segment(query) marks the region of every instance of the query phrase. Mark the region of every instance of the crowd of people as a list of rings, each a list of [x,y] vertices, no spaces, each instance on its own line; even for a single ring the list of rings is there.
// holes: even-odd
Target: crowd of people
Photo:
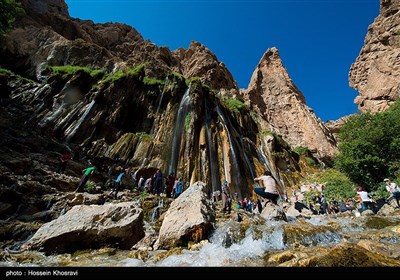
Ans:
[[[286,192],[280,194],[277,187],[276,179],[272,176],[271,172],[267,170],[260,176],[254,178],[254,182],[260,183],[254,189],[254,193],[260,198],[253,202],[250,198],[245,197],[239,200],[237,193],[232,197],[228,181],[224,181],[220,190],[213,192],[211,198],[213,202],[218,202],[220,196],[222,201],[222,212],[230,214],[232,209],[232,202],[235,201],[236,208],[251,212],[258,207],[259,212],[261,213],[263,206],[260,201],[265,201],[264,207],[269,203],[276,205],[281,201],[296,204],[303,204],[303,208],[311,210],[313,214],[331,214],[341,212],[356,210],[363,212],[367,210],[375,211],[377,207],[376,202],[362,185],[358,186],[357,190],[354,197],[338,200],[332,200],[328,202],[324,194],[325,185],[316,183],[308,184],[304,184],[298,189],[292,187],[292,195],[290,199]],[[176,177],[174,171],[165,177],[159,168],[152,176],[145,178],[142,174],[138,180],[132,169],[124,167],[122,160],[118,157],[116,157],[113,164],[107,168],[103,165],[100,169],[101,173],[107,170],[108,181],[107,185],[111,190],[110,194],[117,200],[119,192],[126,186],[126,180],[133,180],[135,187],[140,191],[159,196],[164,195],[169,198],[176,198],[180,196],[186,187],[182,177]],[[400,209],[400,187],[389,179],[385,178],[386,189],[389,195],[385,202],[395,201],[395,207]],[[82,170],[82,175],[80,180],[76,187],[75,192],[82,191],[89,179],[95,171],[95,166],[89,161],[89,166]],[[66,151],[60,155],[56,171],[62,175],[65,171],[68,163],[72,158],[72,152]]]

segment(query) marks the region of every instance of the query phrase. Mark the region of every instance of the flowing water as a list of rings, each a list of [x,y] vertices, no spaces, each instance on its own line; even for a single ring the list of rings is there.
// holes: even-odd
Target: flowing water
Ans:
[[[209,239],[197,250],[182,249],[175,253],[166,254],[166,250],[150,251],[144,251],[140,254],[134,254],[135,251],[123,250],[112,248],[104,248],[96,250],[87,250],[71,254],[63,254],[46,256],[42,253],[34,251],[23,253],[18,257],[11,255],[5,258],[0,262],[0,266],[95,266],[170,267],[179,267],[188,266],[192,267],[223,266],[275,266],[279,264],[293,263],[297,264],[328,256],[332,253],[332,258],[337,258],[334,248],[348,248],[343,250],[344,258],[357,259],[357,255],[347,256],[350,251],[362,242],[373,248],[380,251],[376,256],[378,260],[385,254],[389,265],[400,265],[400,237],[397,232],[400,227],[400,216],[388,217],[355,217],[351,214],[344,216],[314,216],[298,219],[291,217],[288,222],[280,221],[262,217],[258,214],[241,215],[249,217],[241,222],[230,219],[218,224]],[[392,226],[382,228],[378,226],[383,219]],[[163,203],[161,199],[156,208],[163,207]],[[163,253],[167,257],[160,257]]]
[[[168,166],[168,175],[172,172],[176,172],[179,156],[181,144],[182,139],[185,125],[185,119],[188,113],[190,112],[191,100],[189,93],[190,93],[190,85],[183,96],[181,101],[177,112],[175,124],[173,132],[173,136],[171,148],[171,153],[170,160]]]
[[[205,100],[205,112],[206,120],[205,118],[206,125],[206,129],[207,143],[209,154],[209,161],[210,173],[212,190],[213,192],[221,189],[219,174],[218,166],[217,162],[218,162],[216,153],[215,153],[212,139],[211,130],[211,118],[208,103],[206,98]]]
[[[70,125],[71,126],[67,128],[65,132],[66,138],[66,142],[68,143],[72,138],[85,120],[91,111],[93,107],[95,104],[95,100],[93,100],[88,104],[86,105],[83,113],[79,119],[74,123]]]

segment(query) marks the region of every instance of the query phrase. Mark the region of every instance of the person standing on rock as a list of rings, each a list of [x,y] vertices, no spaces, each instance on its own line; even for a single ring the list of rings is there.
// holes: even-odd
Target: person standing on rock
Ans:
[[[114,183],[114,188],[111,192],[110,194],[111,196],[114,192],[114,198],[117,199],[117,195],[120,189],[121,191],[122,187],[122,179],[125,175],[125,170],[122,168],[116,179]]]
[[[175,175],[173,171],[168,177],[168,183],[166,189],[166,197],[171,198],[172,196],[173,186],[174,188],[175,182]]]
[[[72,159],[72,157],[71,153],[67,151],[68,152],[64,152],[59,158],[59,161],[57,169],[57,173],[63,174],[65,171],[68,161]]]
[[[390,194],[390,195],[387,200],[389,201],[391,199],[395,199],[397,204],[396,208],[399,208],[400,206],[399,199],[400,201],[400,189],[398,185],[390,180],[390,179],[385,178],[384,181],[386,184],[386,189]]]
[[[138,182],[138,188],[141,192],[142,191],[144,190],[145,180],[143,176],[140,176],[140,178]]]
[[[94,173],[95,167],[91,165],[89,167],[83,170],[83,174],[80,181],[77,186],[76,190],[74,191],[76,192],[80,191],[85,185],[87,182],[90,176]]]
[[[226,211],[229,215],[231,211],[231,201],[229,185],[227,181],[226,180],[222,186],[222,210],[225,215]]]
[[[373,210],[373,202],[370,196],[367,191],[366,192],[362,186],[359,186],[357,190],[356,196],[358,199],[361,205],[361,211],[359,212],[362,212],[368,209],[371,210]]]
[[[184,185],[183,179],[181,177],[178,179],[178,183],[176,185],[174,193],[174,196],[173,196],[175,199],[178,198],[181,193],[182,193]]]
[[[154,189],[153,193],[159,195],[162,191],[163,177],[162,173],[160,169],[158,169],[156,173],[154,175]]]
[[[277,205],[277,201],[279,197],[279,195],[275,179],[271,176],[271,172],[267,170],[267,171],[264,172],[264,174],[254,179],[256,181],[261,181],[262,183],[263,188],[255,188],[254,191],[255,193]]]

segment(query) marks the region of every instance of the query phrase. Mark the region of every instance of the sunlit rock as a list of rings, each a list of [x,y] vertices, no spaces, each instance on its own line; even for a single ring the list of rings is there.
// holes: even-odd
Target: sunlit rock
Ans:
[[[23,249],[35,249],[42,250],[48,253],[57,252],[71,252],[79,249],[88,248],[96,248],[106,244],[122,248],[128,249],[137,242],[144,236],[143,225],[143,214],[141,209],[137,207],[136,203],[130,202],[121,202],[123,203],[99,205],[81,205],[75,206],[69,211],[57,219],[45,224],[37,231],[33,237],[24,244]]]
[[[204,191],[206,186],[201,182],[197,182],[186,190],[175,200],[171,204],[166,214],[159,232],[159,238],[154,246],[157,249],[167,249],[182,245],[185,246],[191,241],[198,242],[207,238],[213,229],[214,215],[211,205]]]

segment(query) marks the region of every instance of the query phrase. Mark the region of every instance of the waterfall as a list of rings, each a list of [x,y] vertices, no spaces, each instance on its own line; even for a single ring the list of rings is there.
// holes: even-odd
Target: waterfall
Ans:
[[[71,124],[66,130],[65,132],[66,138],[66,142],[69,142],[71,139],[75,134],[79,128],[90,112],[93,107],[95,103],[95,100],[92,100],[87,106],[86,104],[86,108],[84,112],[77,122],[75,124]]]
[[[264,164],[267,165],[268,169],[271,173],[272,177],[278,182],[279,182],[283,189],[284,187],[284,183],[280,175],[276,172],[275,171],[272,167],[270,162],[265,154],[264,149],[263,151],[262,146],[259,146],[261,147],[257,149],[257,152],[261,158]]]
[[[157,117],[161,106],[165,91],[165,86],[164,87],[161,93],[161,96],[158,103],[155,115],[155,117]],[[155,119],[153,122],[153,123],[150,133],[152,136],[154,133],[155,123]],[[168,79],[168,77],[167,76],[165,80],[165,84],[167,84],[166,83]],[[159,115],[158,119],[158,123],[159,123],[160,117]]]
[[[227,133],[230,146],[230,150],[232,158],[232,161],[234,176],[231,175],[231,180],[234,181],[234,184],[237,190],[240,186],[239,177],[240,179],[240,171],[237,158],[236,146],[232,138],[232,136],[229,129],[228,128],[227,124],[228,122],[223,113],[219,107],[217,107],[217,112],[222,121],[222,124]],[[226,160],[225,158],[224,161]]]
[[[200,157],[200,168],[201,172],[200,176],[200,180],[206,182],[207,175],[206,170],[206,151],[203,147],[200,151],[201,156]]]
[[[156,221],[156,220],[160,215],[160,209],[164,207],[164,203],[163,199],[161,199],[158,201],[158,205],[154,208],[153,208],[150,220],[152,222]]]
[[[206,128],[207,142],[209,153],[210,177],[211,175],[211,186],[212,192],[219,190],[220,190],[220,183],[217,160],[216,153],[214,152],[214,148],[212,139],[211,130],[210,125],[211,127],[211,116],[210,116],[208,103],[206,98],[205,102]]]
[[[47,117],[43,118],[43,120],[39,122],[38,126],[43,127],[47,125],[47,124],[53,121],[58,117],[61,115],[64,110],[65,106],[66,108],[66,103],[63,101],[57,108],[55,111],[50,113]]]
[[[179,154],[180,154],[181,141],[182,141],[185,124],[185,119],[190,110],[190,101],[191,101],[189,93],[190,91],[190,85],[183,96],[178,109],[176,117],[175,124],[173,131],[173,137],[172,141],[171,150],[170,160],[168,166],[168,175],[172,172],[178,173],[176,171],[178,163]]]

